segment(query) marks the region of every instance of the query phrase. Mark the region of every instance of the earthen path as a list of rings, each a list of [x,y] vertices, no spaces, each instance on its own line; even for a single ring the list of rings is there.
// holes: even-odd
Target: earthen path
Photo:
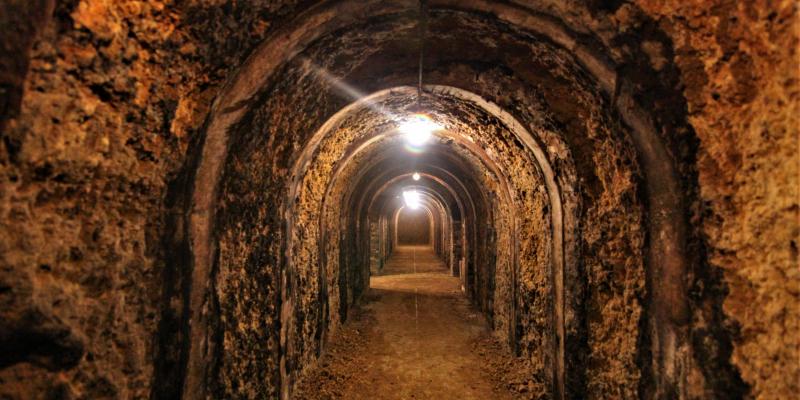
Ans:
[[[476,339],[488,332],[485,320],[479,313],[471,308],[461,291],[459,278],[451,277],[442,261],[427,247],[409,247],[397,248],[380,275],[371,277],[371,289],[360,315],[344,326],[342,335],[335,336],[316,370],[298,386],[297,398],[390,399],[509,399],[511,395],[495,389],[482,369],[484,361],[474,348]]]

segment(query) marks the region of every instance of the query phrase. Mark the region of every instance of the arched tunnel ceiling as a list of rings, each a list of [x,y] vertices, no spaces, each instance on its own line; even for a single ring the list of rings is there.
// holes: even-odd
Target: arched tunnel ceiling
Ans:
[[[502,218],[514,232],[518,223],[516,213],[531,205],[516,205],[515,199],[545,187],[550,207],[540,209],[547,213],[553,242],[556,343],[553,373],[557,392],[565,391],[564,373],[569,335],[578,338],[578,326],[568,326],[577,296],[571,295],[581,283],[564,277],[575,275],[578,240],[573,231],[581,209],[592,210],[598,204],[623,201],[638,207],[639,163],[656,173],[646,187],[659,219],[650,224],[651,232],[665,239],[650,248],[653,274],[682,275],[682,219],[669,217],[680,213],[680,201],[675,199],[676,176],[664,147],[651,125],[652,119],[633,103],[619,113],[616,105],[631,102],[629,85],[615,80],[606,54],[567,40],[555,25],[547,24],[514,26],[503,20],[466,10],[432,6],[430,17],[429,50],[425,71],[426,82],[458,88],[455,92],[436,90],[427,106],[458,144],[451,150],[468,149],[460,158],[483,160],[470,163],[490,173],[467,173],[481,181],[475,188],[490,187],[509,213]],[[318,178],[346,170],[349,164],[336,165],[339,159],[348,158],[353,142],[364,141],[368,150],[357,158],[380,153],[375,134],[392,128],[398,113],[413,104],[412,91],[390,93],[368,107],[344,108],[349,103],[373,92],[412,83],[416,75],[416,56],[408,50],[414,39],[414,14],[407,9],[383,14],[393,6],[386,4],[378,8],[382,15],[362,18],[353,27],[347,17],[331,19],[325,12],[301,21],[323,24],[298,31],[302,37],[286,36],[287,43],[270,43],[253,55],[216,106],[220,118],[211,118],[203,161],[199,168],[199,182],[212,185],[220,176],[213,152],[224,147],[236,158],[235,168],[266,162],[261,168],[292,176],[285,204],[279,197],[265,200],[286,206],[284,213],[290,219],[288,236],[308,237],[308,224],[328,217],[318,211],[330,195],[338,196],[333,185],[320,194]],[[683,293],[678,279],[663,276],[667,283],[657,290],[655,329],[660,336],[676,336],[674,321],[681,319]],[[674,363],[675,342],[659,340],[659,354]],[[640,227],[640,214],[618,215],[620,225]],[[289,264],[303,249],[289,244]],[[206,251],[196,252],[196,264],[208,264]],[[202,210],[211,198],[195,197],[196,207]],[[334,183],[352,188],[352,184],[335,176]],[[203,242],[203,227],[196,227],[198,244]],[[268,188],[281,182],[261,178]],[[204,281],[202,268],[195,270],[197,281]],[[638,321],[630,321],[629,330],[638,331]],[[305,146],[287,143],[288,138],[298,139]],[[215,132],[236,132],[229,139]],[[313,229],[325,234],[325,222]],[[466,98],[484,103],[483,110]],[[620,120],[636,124],[632,131]],[[500,14],[513,20],[518,14]],[[541,201],[527,196],[528,204]],[[343,174],[344,178],[356,175],[353,171]]]
[[[460,219],[464,212],[465,203],[472,201],[465,191],[457,191],[445,181],[433,175],[423,172],[419,181],[411,179],[409,174],[398,176],[388,181],[375,192],[369,196],[370,200],[363,204],[368,205],[366,209],[370,217],[377,218],[385,214],[387,207],[391,207],[393,203],[397,204],[397,200],[402,200],[402,194],[405,189],[414,190],[420,187],[420,192],[438,203],[449,212],[449,216],[456,220]]]

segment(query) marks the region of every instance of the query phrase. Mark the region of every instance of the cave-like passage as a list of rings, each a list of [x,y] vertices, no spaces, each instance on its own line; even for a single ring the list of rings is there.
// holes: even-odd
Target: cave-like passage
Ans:
[[[490,380],[529,399],[795,399],[800,389],[800,166],[797,155],[800,121],[798,1],[356,0],[196,0],[188,1],[30,0],[0,2],[0,399],[282,399],[377,397],[496,397],[474,373],[477,364],[490,372]],[[404,192],[417,195],[426,238],[418,242],[396,239]],[[310,396],[299,383],[317,368],[348,385]],[[465,338],[485,328],[489,337],[470,349]]]
[[[415,192],[422,188],[405,187],[394,203],[392,228],[381,239],[393,242],[392,249],[382,266],[371,273],[368,290],[361,305],[361,318],[346,322],[344,329],[354,331],[359,344],[343,343],[342,335],[334,336],[329,346],[332,350],[321,359],[320,366],[308,379],[299,382],[295,397],[300,398],[325,398],[329,396],[350,399],[406,399],[413,398],[436,399],[461,399],[512,398],[511,393],[496,386],[485,371],[483,356],[486,352],[480,340],[491,334],[491,325],[462,291],[462,281],[445,260],[445,246],[437,245],[437,237],[453,229],[434,222],[442,220],[441,209],[426,194]],[[320,385],[319,379],[338,377],[328,380],[334,384]],[[418,183],[420,178],[418,173],[413,182]]]
[[[320,376],[336,375],[338,368],[355,372],[338,385],[336,398],[355,399],[498,399],[511,398],[510,394],[501,389],[496,389],[482,369],[483,361],[476,348],[478,339],[489,332],[490,328],[486,321],[461,292],[459,278],[453,276],[430,244],[399,244],[392,253],[380,274],[371,276],[368,300],[363,307],[374,319],[363,334],[364,343],[341,352],[324,356]],[[315,397],[301,382],[298,395]],[[360,356],[357,365],[353,362],[357,352]]]
[[[511,193],[542,186],[537,168],[521,144],[511,149],[500,143],[496,131],[483,126],[490,120],[451,116],[452,89],[442,88],[425,103],[433,118],[416,112],[416,92],[397,87],[360,100],[331,118],[304,152],[291,176],[298,177],[288,196],[298,206],[285,214],[295,217],[289,231],[306,241],[313,222],[320,221],[323,242],[340,244],[323,253],[322,264],[327,274],[328,312],[321,320],[334,328],[320,342],[320,362],[298,375],[290,395],[295,398],[474,398],[513,398],[503,374],[488,366],[493,359],[505,365],[518,365],[527,378],[534,374],[517,360],[514,352],[493,344],[508,341],[513,321],[512,288],[508,283],[515,257],[512,241],[518,204],[526,204],[546,218],[544,190],[537,191],[538,201],[512,198]],[[325,163],[338,158],[326,191],[315,191],[309,178],[326,174]],[[368,125],[342,126],[353,112],[366,112]],[[319,200],[322,212],[310,218],[293,211],[312,210],[306,198]],[[510,158],[528,171],[509,177]],[[344,135],[351,144],[350,150],[341,150],[337,135]],[[531,379],[526,378],[512,389],[529,391]],[[476,142],[468,134],[480,132],[488,140]],[[301,269],[307,262],[303,252],[295,254]],[[534,231],[546,238],[548,225],[542,225]],[[372,128],[372,121],[385,121]]]

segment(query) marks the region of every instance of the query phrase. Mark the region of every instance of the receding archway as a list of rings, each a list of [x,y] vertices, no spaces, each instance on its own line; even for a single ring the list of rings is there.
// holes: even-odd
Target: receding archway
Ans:
[[[647,336],[655,335],[661,338],[642,345],[656,347],[654,364],[659,376],[651,387],[670,388],[678,378],[674,368],[664,368],[665,364],[678,364],[676,336],[685,341],[685,334],[675,332],[684,323],[681,312],[685,308],[680,294],[684,288],[680,274],[686,268],[683,250],[685,220],[668,217],[680,212],[684,204],[676,193],[680,193],[673,163],[656,132],[653,119],[633,98],[631,86],[614,72],[612,63],[595,50],[573,41],[571,33],[559,25],[545,24],[546,28],[533,24],[543,20],[536,18],[526,19],[524,10],[476,3],[475,8],[488,7],[502,15],[500,24],[517,23],[551,39],[545,46],[566,46],[572,64],[564,70],[576,74],[578,85],[593,93],[605,130],[620,153],[615,162],[635,181],[622,191],[635,192],[638,165],[630,159],[640,160],[644,178],[654,184],[645,186],[652,217],[647,226],[648,235],[662,239],[649,243],[647,260],[648,282],[654,282],[661,275],[669,275],[650,292],[654,298],[646,303],[654,312],[646,314],[652,326]],[[543,136],[525,135],[516,137],[536,161],[536,170],[544,175],[549,203],[547,210],[551,228],[546,265],[553,289],[552,308],[554,331],[550,341],[555,354],[546,359],[556,397],[563,397],[569,379],[566,364],[573,364],[578,375],[580,368],[577,359],[565,360],[568,347],[583,346],[579,298],[568,294],[582,290],[578,260],[581,255],[579,243],[581,202],[576,190],[579,181],[571,163],[571,151],[586,151],[582,156],[592,179],[594,164],[591,141],[568,143],[556,137],[560,132],[543,119],[547,129]],[[298,36],[287,35],[290,46],[266,46],[256,52],[215,108],[208,125],[208,136],[198,168],[196,187],[210,189],[196,196],[190,226],[192,240],[195,244],[191,312],[198,313],[191,323],[203,331],[202,312],[197,310],[208,287],[207,277],[213,269],[214,244],[210,236],[217,183],[226,153],[228,129],[247,111],[238,107],[255,94],[251,85],[255,82],[264,82],[275,69],[283,66],[275,58],[293,59],[304,47],[316,44],[314,31],[322,35],[337,26],[351,22],[348,18],[340,21],[326,14],[314,21],[312,27]],[[444,85],[427,89],[437,95],[474,103],[487,114],[503,121],[525,121],[509,124],[514,133],[517,126],[524,130],[540,122],[533,106],[542,104],[530,99],[532,109],[518,109],[516,99],[504,95],[497,104],[485,99],[495,95],[478,81],[464,80],[441,73],[438,80],[465,88]],[[289,169],[289,190],[279,202],[289,230],[282,240],[293,241],[294,224],[291,220],[300,171],[312,161],[313,149],[322,137],[305,132],[307,142],[290,159],[295,161]],[[509,256],[507,268],[512,274],[511,282],[516,282],[518,245],[515,228],[509,232],[501,232],[503,249]],[[297,270],[293,262],[293,246],[286,244],[282,260],[286,262],[283,273],[292,278]],[[189,370],[200,367],[202,339],[189,347]],[[497,191],[493,191],[490,201],[502,198],[501,203],[513,204],[506,182],[501,182]],[[293,315],[292,291],[282,287],[282,314]],[[351,232],[356,241],[344,245],[355,250],[367,235],[360,231],[365,226],[355,223]],[[303,74],[312,75],[320,69],[303,60]],[[351,249],[343,261],[367,258]],[[319,123],[323,127],[331,122],[328,109]],[[626,329],[638,330],[640,325],[631,317]],[[518,221],[511,216],[504,221],[516,228]],[[513,294],[511,312],[515,311],[519,297]],[[370,85],[394,87],[391,80]],[[282,379],[283,392],[288,393],[289,379]],[[558,113],[568,113],[574,110],[563,104]],[[641,241],[640,232],[634,232],[631,241]],[[630,354],[624,362],[630,366],[636,362]],[[518,330],[508,326],[509,337],[513,338]],[[355,80],[366,81],[371,69]],[[457,15],[465,21],[481,17]],[[489,230],[489,241],[495,241],[494,231]],[[542,82],[536,78],[521,74],[533,82]],[[470,146],[471,137],[459,144]],[[584,127],[569,126],[576,133]],[[642,200],[633,196],[633,203],[638,204]],[[614,96],[610,104],[604,97]],[[534,70],[537,65],[530,65],[527,71]],[[627,390],[633,390],[633,384],[627,384]],[[622,133],[609,133],[618,128]],[[186,376],[199,376],[197,371]],[[625,197],[613,201],[626,202]],[[652,257],[668,253],[667,257]]]

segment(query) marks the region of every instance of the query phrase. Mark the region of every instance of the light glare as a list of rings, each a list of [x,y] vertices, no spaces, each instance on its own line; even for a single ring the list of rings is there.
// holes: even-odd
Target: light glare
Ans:
[[[420,174],[415,172],[416,173],[413,173],[412,177],[414,181],[419,181],[421,177]]]
[[[410,118],[401,123],[399,127],[399,131],[404,134],[407,142],[412,146],[422,146],[429,140],[433,132],[441,129],[441,127],[424,114],[415,114]]]
[[[403,192],[403,197],[405,205],[410,208],[415,210],[420,207],[420,198],[419,193],[415,190],[407,190]]]

